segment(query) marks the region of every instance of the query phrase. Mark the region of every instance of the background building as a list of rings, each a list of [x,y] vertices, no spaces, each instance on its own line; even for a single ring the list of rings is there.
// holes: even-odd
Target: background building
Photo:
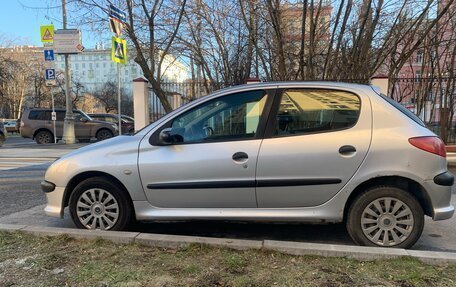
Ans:
[[[77,55],[71,55],[70,59],[72,82],[79,83],[84,87],[85,92],[90,93],[102,88],[108,82],[117,82],[117,72],[116,63],[111,61],[111,49],[106,49],[99,45],[94,49],[88,49]],[[188,79],[188,68],[171,55],[167,55],[162,65],[162,78],[164,82],[173,82],[180,83]],[[130,51],[127,57],[128,61],[126,65],[120,65],[120,72],[121,86],[127,95],[132,95],[132,80],[143,75],[142,71],[139,65],[134,62],[134,55]],[[64,70],[64,57],[57,54],[55,64],[57,72],[63,74]]]

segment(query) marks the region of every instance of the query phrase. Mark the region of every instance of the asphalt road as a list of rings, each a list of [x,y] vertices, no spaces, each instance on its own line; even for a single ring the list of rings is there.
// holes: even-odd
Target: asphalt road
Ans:
[[[71,148],[67,146],[51,147],[39,146],[29,141],[28,143],[19,138],[9,138],[9,142],[5,145],[5,149],[0,149],[0,170],[2,159],[8,157],[23,161],[26,166],[0,171],[0,223],[20,224],[61,227],[74,227],[67,210],[64,219],[46,217],[43,211],[45,198],[39,187],[39,183],[43,179],[45,171],[49,163],[43,164],[36,164],[32,158],[20,158],[16,155],[22,152],[22,148],[43,150],[50,149],[67,149],[65,153],[77,147]],[[316,225],[302,224],[282,224],[250,223],[215,221],[192,221],[188,222],[136,223],[132,225],[131,230],[142,232],[229,238],[250,239],[264,239],[305,242],[339,244],[349,245],[353,244],[348,235],[343,224]],[[413,249],[456,252],[456,236],[454,229],[456,218],[449,220],[435,222],[427,217],[423,235]],[[456,193],[453,197],[453,204],[456,204]],[[456,174],[456,168],[451,171]],[[31,161],[32,165],[26,165]]]

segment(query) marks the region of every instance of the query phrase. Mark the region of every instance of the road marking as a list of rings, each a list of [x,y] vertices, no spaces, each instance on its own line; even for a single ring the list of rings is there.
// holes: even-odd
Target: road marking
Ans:
[[[53,161],[57,158],[25,158],[10,157],[6,158],[0,158],[0,170],[9,170],[24,167],[36,165],[45,164]]]

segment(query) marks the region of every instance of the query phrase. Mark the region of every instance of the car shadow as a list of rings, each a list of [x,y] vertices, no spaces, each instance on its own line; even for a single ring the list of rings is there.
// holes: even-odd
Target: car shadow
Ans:
[[[137,222],[132,225],[130,230],[137,232],[193,236],[210,237],[237,239],[264,240],[273,240],[331,244],[354,245],[346,230],[344,224],[336,224],[318,225],[297,223],[295,224],[286,223],[282,224],[276,223],[252,223],[221,221],[205,221],[199,220],[197,221],[173,222],[163,222],[145,223]]]

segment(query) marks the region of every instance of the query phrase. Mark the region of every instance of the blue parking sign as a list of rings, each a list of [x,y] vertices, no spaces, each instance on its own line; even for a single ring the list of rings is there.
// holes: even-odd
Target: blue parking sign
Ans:
[[[45,61],[54,61],[54,51],[50,49],[45,49],[44,51],[44,55]]]
[[[56,76],[55,69],[46,69],[45,78],[45,80],[55,80],[56,78]]]

